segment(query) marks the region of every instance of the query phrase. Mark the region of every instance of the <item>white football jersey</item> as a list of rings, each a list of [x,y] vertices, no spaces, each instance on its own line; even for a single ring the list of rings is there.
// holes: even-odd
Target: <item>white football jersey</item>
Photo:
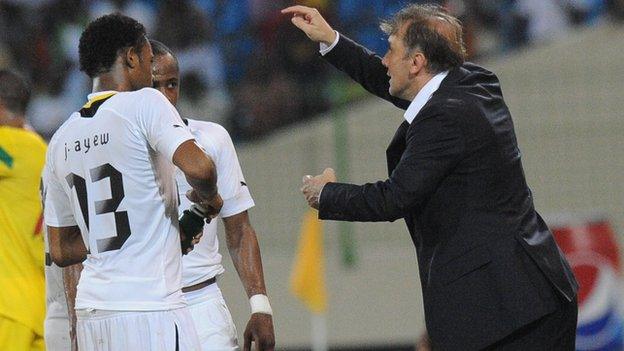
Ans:
[[[46,187],[44,220],[48,226],[61,227],[78,225],[89,252],[79,281],[75,309],[132,310],[164,310],[183,307],[185,303],[181,290],[181,255],[178,226],[178,196],[174,178],[175,168],[171,162],[174,152],[183,142],[193,139],[175,109],[161,93],[151,87],[131,92],[102,92],[89,95],[89,102],[78,112],[72,114],[51,139],[45,166],[51,175]]]
[[[213,160],[216,166],[218,191],[223,200],[223,206],[220,212],[219,216],[223,218],[238,214],[254,206],[254,202],[246,185],[233,143],[228,133],[223,127],[216,123],[193,120],[185,120],[196,141]],[[217,218],[205,225],[203,235],[199,243],[195,246],[193,251],[183,257],[183,286],[190,286],[204,281],[224,272],[221,262],[222,257],[219,253],[219,245],[217,235]],[[191,188],[182,172],[177,168],[176,179],[178,183],[180,198],[180,216],[184,210],[189,208],[191,204],[184,194]]]
[[[47,227],[43,226],[44,245],[45,253],[45,266],[44,270],[45,276],[46,310],[44,325],[44,337],[46,345],[46,350],[51,351],[67,350],[71,348],[69,337],[69,320],[68,309],[63,280],[63,270],[51,261],[47,232]],[[42,201],[45,202],[45,193],[44,184],[47,184],[50,176],[44,167],[41,182],[41,191]]]
[[[64,290],[63,282],[62,269],[56,265],[50,260],[48,251],[46,254],[45,278],[46,282],[46,319],[68,319],[68,312],[67,303]]]
[[[68,311],[66,298],[64,289],[62,268],[59,267],[51,261],[47,239],[47,232],[44,226],[45,250],[45,269],[46,309],[46,319],[51,319],[68,318]]]
[[[47,240],[47,234],[44,225],[44,236],[46,241],[45,252],[45,280],[46,302],[46,311],[44,325],[44,337],[47,351],[54,351],[69,350],[71,347],[69,336],[69,319],[67,302],[63,282],[63,270],[52,262],[51,262]]]

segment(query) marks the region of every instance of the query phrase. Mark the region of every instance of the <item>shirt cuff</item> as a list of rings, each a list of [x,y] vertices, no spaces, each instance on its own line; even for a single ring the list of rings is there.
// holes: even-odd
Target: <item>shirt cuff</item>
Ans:
[[[326,55],[329,52],[336,46],[339,40],[340,36],[340,34],[336,31],[335,30],[336,36],[336,38],[331,45],[328,46],[328,45],[322,42],[320,43],[320,47],[319,51],[322,56]]]

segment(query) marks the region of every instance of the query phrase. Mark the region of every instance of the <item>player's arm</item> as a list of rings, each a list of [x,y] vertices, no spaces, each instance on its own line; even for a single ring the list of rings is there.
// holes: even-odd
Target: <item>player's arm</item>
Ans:
[[[83,268],[82,264],[75,264],[67,267],[63,268],[63,284],[67,303],[70,327],[69,333],[72,351],[77,351],[78,349],[77,345],[76,326],[77,322],[75,308],[75,302],[77,291],[77,287],[81,272]]]
[[[272,318],[266,292],[260,251],[255,231],[250,222],[247,210],[240,213],[223,219],[228,250],[239,277],[252,304],[252,315],[244,334],[244,350],[249,350],[253,339],[257,350],[273,350],[275,342]],[[265,300],[267,309],[254,313],[254,305],[258,299]]]
[[[46,225],[50,255],[53,262],[60,267],[64,267],[84,261],[88,251],[82,238],[80,230],[72,211],[71,202],[67,193],[63,190],[62,183],[53,171],[54,153],[54,145],[48,149],[47,160],[42,174],[41,187],[41,193],[44,211],[44,221]]]
[[[60,267],[66,267],[74,264],[83,262],[86,258],[87,250],[85,246],[78,226],[61,227],[47,226],[50,254],[53,262]]]
[[[263,271],[260,251],[255,231],[249,220],[248,212],[245,211],[229,217],[223,218],[227,245],[231,257],[248,297],[258,294],[266,295],[266,289],[264,281]]]
[[[152,147],[174,163],[184,174],[192,188],[194,197],[192,201],[197,202],[208,210],[211,206],[217,209],[207,215],[216,215],[220,210],[222,203],[217,191],[217,175],[214,163],[195,142],[194,138],[184,125],[175,107],[157,90],[147,88],[141,90],[144,100],[143,104],[138,105],[137,122],[139,126],[144,132],[148,141]]]
[[[292,15],[291,22],[307,35],[312,41],[323,44],[327,47],[335,45],[331,50],[323,52],[323,58],[338,69],[347,74],[369,92],[390,102],[402,109],[407,109],[411,102],[389,95],[389,78],[387,74],[387,69],[382,63],[382,58],[343,35],[337,33],[324,19],[317,9],[299,5],[295,5],[282,10],[282,14]]]
[[[203,205],[214,206],[214,199],[218,197],[217,188],[217,174],[215,165],[211,158],[200,148],[196,145],[195,140],[187,140],[180,145],[173,154],[173,163],[184,173],[187,180],[193,189],[198,198],[197,200]],[[216,208],[216,214],[221,207]]]

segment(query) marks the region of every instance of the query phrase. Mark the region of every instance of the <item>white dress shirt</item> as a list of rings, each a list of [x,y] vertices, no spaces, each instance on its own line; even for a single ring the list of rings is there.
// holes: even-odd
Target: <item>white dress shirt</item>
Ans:
[[[404,118],[411,124],[411,123],[422,108],[428,101],[431,97],[438,89],[444,79],[448,74],[449,71],[445,71],[437,74],[422,87],[404,114]],[[332,44],[328,45],[321,42],[319,51],[322,56],[326,55],[329,52],[336,46],[340,38],[340,34],[335,30],[336,37]]]
[[[437,74],[426,83],[417,94],[416,96],[407,109],[404,114],[404,117],[410,125],[414,119],[423,107],[429,100],[433,94],[438,90],[444,78],[448,75],[449,71],[445,71]]]
[[[449,71],[447,70],[437,74],[426,83],[417,94],[405,112],[404,117],[410,124],[423,107],[429,100],[433,94],[438,90],[444,78],[448,75]],[[328,45],[321,42],[319,52],[323,56],[330,52],[337,44],[341,35],[335,30],[336,37],[332,44]],[[319,192],[318,199],[319,203],[323,188],[321,188]]]

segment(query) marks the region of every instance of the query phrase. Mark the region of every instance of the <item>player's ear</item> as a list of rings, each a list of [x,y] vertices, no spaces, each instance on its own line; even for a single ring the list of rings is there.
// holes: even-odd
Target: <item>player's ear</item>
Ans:
[[[124,56],[124,61],[126,66],[130,69],[136,67],[139,61],[139,57],[136,48],[132,47],[125,49]]]

